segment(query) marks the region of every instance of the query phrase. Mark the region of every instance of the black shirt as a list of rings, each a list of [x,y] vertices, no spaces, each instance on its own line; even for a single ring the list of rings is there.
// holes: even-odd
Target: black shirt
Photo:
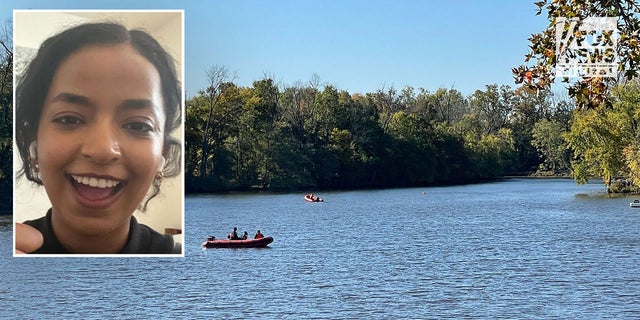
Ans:
[[[172,235],[163,235],[143,224],[139,224],[133,215],[130,221],[130,227],[129,236],[125,245],[118,253],[121,254],[180,254],[182,250],[180,243],[173,241]],[[50,208],[44,217],[35,220],[25,221],[24,223],[35,228],[42,233],[44,240],[43,246],[33,252],[35,254],[69,254],[70,252],[59,242],[54,233],[52,228],[51,219],[52,212]]]

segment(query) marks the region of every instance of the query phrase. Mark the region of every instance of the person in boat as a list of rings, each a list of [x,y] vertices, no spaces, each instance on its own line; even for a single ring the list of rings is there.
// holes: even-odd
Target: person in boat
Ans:
[[[247,240],[248,238],[248,232],[246,231],[244,231],[244,233],[242,237],[240,238],[243,240]]]
[[[260,230],[257,230],[256,234],[254,235],[254,239],[260,239],[264,237],[264,236],[261,232]]]
[[[232,231],[227,236],[229,240],[240,240],[240,238],[237,233],[237,227],[234,227]]]
[[[138,209],[145,213],[148,202],[159,193],[163,178],[178,176],[181,170],[181,142],[171,134],[180,128],[182,97],[174,59],[146,30],[130,29],[118,23],[89,22],[71,27],[45,40],[17,82],[15,94],[15,140],[22,165],[17,175],[44,187],[51,205],[44,217],[15,224],[15,252],[45,254],[181,254],[183,248],[169,235],[164,235],[137,221],[133,214]],[[176,40],[180,41],[180,33],[175,33]]]

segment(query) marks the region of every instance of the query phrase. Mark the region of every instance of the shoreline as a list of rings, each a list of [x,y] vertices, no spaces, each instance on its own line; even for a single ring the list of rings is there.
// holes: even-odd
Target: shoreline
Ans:
[[[504,178],[502,179],[569,179],[573,180],[573,178],[569,176],[544,176],[524,175],[507,175],[502,177]]]
[[[219,194],[254,194],[258,193],[271,194],[280,194],[285,193],[300,192],[304,193],[313,190],[316,192],[360,190],[394,189],[403,188],[439,187],[440,186],[455,186],[484,183],[489,182],[494,182],[503,180],[518,179],[541,180],[552,179],[573,180],[573,178],[568,176],[543,176],[521,175],[507,175],[505,176],[492,178],[444,183],[437,183],[421,185],[400,186],[390,187],[380,187],[344,188],[329,189],[323,188],[306,188],[286,190],[274,189],[261,189],[257,188],[249,189],[236,189],[209,191],[191,192],[185,192],[185,196],[194,195]]]

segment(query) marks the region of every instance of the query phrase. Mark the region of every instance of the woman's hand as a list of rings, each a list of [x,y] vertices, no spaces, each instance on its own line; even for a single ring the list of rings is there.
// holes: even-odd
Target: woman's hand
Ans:
[[[39,248],[43,245],[43,237],[41,233],[36,229],[28,225],[20,223],[16,223],[14,231],[15,231],[15,242],[16,246],[15,251],[16,254],[21,254],[33,252]]]

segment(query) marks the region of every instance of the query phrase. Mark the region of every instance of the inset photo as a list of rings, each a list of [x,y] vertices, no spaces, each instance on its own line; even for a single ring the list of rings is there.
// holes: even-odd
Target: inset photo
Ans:
[[[91,256],[184,256],[182,245],[184,228],[183,129],[184,94],[182,89],[184,62],[184,10],[128,10],[124,11],[50,10],[15,10],[13,18],[14,47],[14,256],[50,255]]]

